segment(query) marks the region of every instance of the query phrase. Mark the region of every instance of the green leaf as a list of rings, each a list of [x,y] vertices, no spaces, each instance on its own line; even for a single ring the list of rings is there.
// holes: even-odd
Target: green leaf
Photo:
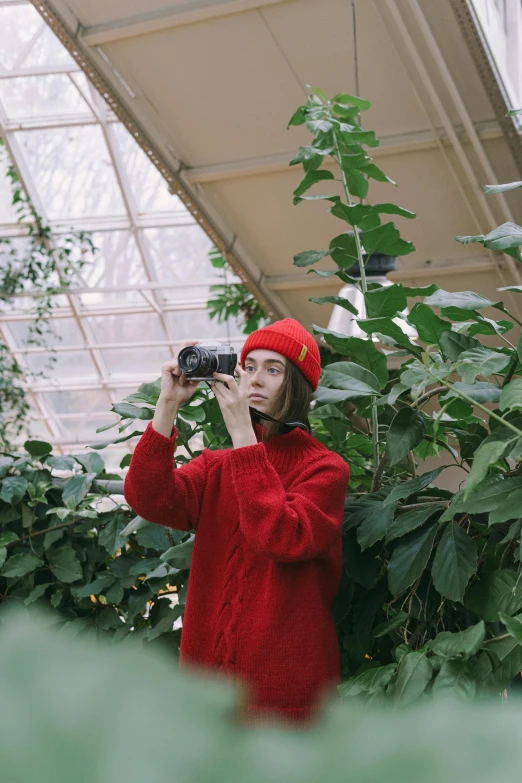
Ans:
[[[432,294],[440,288],[436,284],[432,283],[431,285],[420,287],[410,287],[402,286],[405,292],[407,297],[424,297]]]
[[[337,265],[342,268],[348,268],[358,262],[358,252],[355,237],[346,232],[333,238],[330,243],[329,247],[329,251],[332,258]]]
[[[506,455],[517,439],[517,435],[510,430],[500,430],[492,433],[482,441],[473,458],[471,470],[467,479],[464,491],[464,499],[468,498],[478,485],[482,483],[488,472],[490,466]]]
[[[127,537],[141,528],[151,524],[141,517],[136,515],[123,529],[121,532],[121,536]]]
[[[433,684],[432,694],[449,693],[454,697],[470,699],[475,695],[476,687],[476,681],[474,678],[474,670],[467,661],[457,660],[444,662]]]
[[[0,532],[0,547],[4,547],[17,540],[18,540],[18,536],[16,533],[9,531]]]
[[[287,129],[291,126],[296,126],[304,124],[306,120],[305,107],[301,106],[296,111],[292,116],[288,124]]]
[[[174,543],[169,535],[169,529],[161,525],[149,523],[144,527],[140,527],[136,535],[136,540],[140,546],[153,549],[160,553],[165,551]]]
[[[426,431],[424,415],[421,412],[410,408],[403,408],[396,414],[389,427],[386,445],[386,452],[389,464],[392,466],[397,464],[408,455],[408,453],[420,443],[424,436]]]
[[[160,559],[170,565],[179,569],[189,569],[190,567],[191,560],[194,543],[194,537],[191,537],[190,539],[176,546],[170,548],[165,553],[161,555]]]
[[[389,542],[404,535],[411,532],[419,527],[436,512],[441,510],[444,507],[439,503],[425,503],[422,508],[413,510],[405,513],[400,513],[393,521],[389,527],[386,534],[386,542]]]
[[[25,478],[18,476],[9,476],[2,480],[1,485],[0,498],[9,504],[13,504],[21,500],[24,496],[27,489],[28,483]]]
[[[455,382],[453,385],[454,389],[450,390],[445,396],[446,400],[452,397],[458,397],[457,392],[459,391],[477,402],[485,402],[489,401],[496,402],[500,399],[501,393],[501,388],[494,384],[486,382],[477,382],[473,384],[465,384],[461,382]]]
[[[198,422],[204,422],[206,418],[205,410],[203,404],[195,405],[190,405],[184,404],[179,410],[179,414],[181,418],[187,421]]]
[[[429,345],[437,345],[443,332],[451,330],[451,323],[440,319],[425,303],[416,303],[407,317],[408,323],[412,324],[416,329],[420,340]]]
[[[24,606],[28,606],[39,598],[42,597],[46,590],[50,585],[50,583],[41,584],[36,586],[27,596],[24,600]]]
[[[52,452],[52,445],[46,442],[37,440],[26,440],[24,445],[25,450],[33,457],[38,459]]]
[[[522,506],[522,487],[513,491],[494,509],[490,513],[488,523],[491,527],[491,525],[505,522],[512,519],[519,517]]]
[[[89,452],[82,455],[74,455],[74,459],[85,468],[86,472],[98,475],[104,472],[105,466],[102,457],[96,453]]]
[[[398,283],[390,286],[386,286],[367,292],[364,296],[367,312],[367,316],[370,318],[385,316],[394,316],[406,308],[407,302],[402,286]]]
[[[342,106],[353,106],[357,108],[361,111],[365,111],[371,108],[371,103],[367,100],[361,98],[347,93],[337,93],[332,99],[332,104],[339,104]]]
[[[374,318],[370,319],[358,320],[358,324],[361,329],[368,334],[381,334],[392,338],[396,344],[405,348],[418,357],[421,353],[420,347],[414,345],[407,336],[391,317],[386,317]]]
[[[319,386],[313,394],[313,399],[322,404],[336,404],[346,400],[355,398],[362,395],[355,394],[350,390],[341,390],[326,388],[328,387]]]
[[[514,617],[510,617],[510,616],[501,612],[500,611],[499,616],[500,621],[505,625],[508,632],[517,642],[520,645],[522,645],[522,615],[518,615]]]
[[[354,305],[350,301],[344,297],[336,296],[326,296],[324,297],[313,297],[309,298],[309,301],[319,304],[335,304],[340,306],[349,311],[356,316],[359,315],[358,311]]]
[[[479,617],[489,622],[497,622],[500,612],[511,616],[522,607],[522,584],[518,580],[518,574],[510,569],[501,569],[485,574],[471,586],[466,599],[465,606]]]
[[[323,377],[327,383],[338,389],[349,390],[360,396],[362,396],[380,393],[380,385],[376,376],[370,371],[358,364],[351,362],[343,361],[333,363],[327,366],[323,371]]]
[[[313,323],[312,327],[314,332],[324,335],[325,342],[333,347],[336,352],[350,357],[352,361],[364,367],[369,370],[378,378],[381,388],[385,386],[388,381],[389,376],[387,366],[386,356],[376,348],[372,340],[353,337],[346,337],[338,333],[317,326]]]
[[[293,262],[295,266],[300,267],[306,267],[316,263],[326,256],[330,255],[330,251],[321,251],[311,250],[302,252],[294,256]]]
[[[74,549],[68,545],[61,548],[47,551],[46,557],[51,566],[52,571],[58,580],[67,583],[71,583],[79,579],[83,578],[83,574],[81,564],[77,558]]]
[[[310,187],[318,182],[325,180],[335,180],[334,172],[327,170],[323,170],[317,171],[308,172],[293,193],[293,201],[294,205],[298,204],[300,200],[300,196],[307,191]]]
[[[369,163],[363,166],[360,166],[361,171],[363,171],[366,176],[380,182],[396,185],[397,183],[389,177],[377,166],[373,163]]]
[[[373,211],[382,214],[392,214],[404,217],[410,219],[416,218],[417,217],[416,213],[410,211],[400,207],[394,204],[388,203],[380,203],[373,206]],[[433,286],[429,286],[430,289]]]
[[[341,684],[338,689],[341,698],[353,697],[361,693],[370,694],[387,685],[393,676],[398,666],[394,663],[386,666],[370,668],[353,678]]]
[[[144,420],[151,420],[154,415],[154,411],[152,408],[144,407],[140,407],[127,403],[121,402],[113,404],[111,410],[124,418]]]
[[[429,560],[438,527],[437,523],[410,533],[399,541],[392,554],[388,567],[388,581],[391,592],[395,596],[413,584],[423,572]]]
[[[47,458],[45,463],[47,467],[52,468],[59,470],[74,470],[77,464],[75,458],[71,456],[67,455],[61,455],[57,456],[50,456]]]
[[[395,486],[384,500],[385,505],[396,502],[401,499],[410,497],[428,487],[446,466],[440,466],[440,467],[409,480],[401,483]]]
[[[74,593],[78,598],[89,597],[91,594],[96,595],[103,593],[106,588],[110,586],[116,581],[116,577],[110,573],[104,573],[96,576],[96,578],[90,583],[74,589]]]
[[[140,431],[133,431],[133,432],[121,437],[108,441],[99,442],[94,444],[89,444],[88,448],[99,450],[106,448],[107,446],[124,442],[132,438],[137,436],[141,437],[144,433]]]
[[[394,687],[393,694],[394,701],[396,706],[404,707],[417,701],[424,691],[431,679],[433,672],[431,665],[425,654],[418,652],[408,652],[402,659],[399,665],[397,680]]]
[[[399,611],[387,621],[377,626],[373,631],[374,638],[379,638],[401,627],[405,623],[408,618],[408,614],[403,611]]]
[[[477,571],[477,542],[472,538],[455,522],[450,522],[445,529],[437,548],[432,567],[433,584],[438,592],[445,598],[462,603],[467,585],[470,579]]]
[[[365,250],[368,256],[378,252],[393,256],[405,255],[415,251],[414,245],[401,239],[400,234],[393,221],[379,226],[373,229],[362,232],[361,239]]]
[[[7,555],[7,550],[4,546],[0,546],[0,568],[2,567],[6,559]]]
[[[511,183],[495,185],[486,185],[483,189],[485,194],[493,194],[507,192],[512,190],[517,189],[522,187],[522,181],[517,181]]]
[[[469,658],[476,653],[481,648],[485,638],[485,626],[482,620],[478,624],[468,627],[463,631],[453,632],[441,632],[428,644],[429,648],[436,654],[445,658],[452,658],[458,655],[464,655]]]
[[[371,206],[362,204],[345,204],[339,200],[329,210],[332,215],[348,222],[350,225],[355,226],[359,225],[363,219],[372,213],[373,209]]]
[[[469,384],[473,383],[477,375],[481,375],[487,377],[492,374],[500,373],[506,368],[510,361],[510,356],[505,354],[494,351],[485,347],[481,347],[468,350],[462,352],[458,358],[456,368],[464,383]]]
[[[127,537],[123,535],[123,531],[126,526],[123,518],[115,516],[108,522],[100,532],[98,538],[100,545],[106,549],[109,554],[113,555],[127,543]]]
[[[2,576],[12,578],[22,577],[42,565],[42,560],[38,557],[32,554],[15,554],[6,561],[0,572]]]
[[[66,505],[69,498],[75,508],[85,497],[91,488],[92,482],[96,477],[96,473],[88,473],[74,476],[67,480],[64,486],[62,494],[62,500]]]
[[[359,527],[357,531],[357,539],[362,551],[363,551],[374,544],[385,536],[388,526],[392,523],[395,511],[395,505],[389,505],[385,506],[381,503],[375,503],[373,508]]]
[[[440,289],[425,299],[425,304],[438,308],[453,307],[457,307],[466,310],[474,310],[496,305],[491,300],[476,293],[467,291],[459,292],[448,292]]]
[[[516,378],[503,387],[500,397],[499,406],[501,411],[516,409],[522,408],[522,378]]]
[[[468,336],[454,331],[448,331],[444,330],[441,334],[438,342],[445,356],[453,362],[457,361],[461,353],[468,350],[481,347],[481,345],[479,341]]]

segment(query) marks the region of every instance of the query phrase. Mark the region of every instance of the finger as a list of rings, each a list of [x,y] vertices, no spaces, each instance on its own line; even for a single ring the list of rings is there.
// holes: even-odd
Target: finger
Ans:
[[[214,372],[213,376],[216,380],[221,381],[225,383],[229,383],[234,382],[235,384],[235,380],[234,376],[222,373]]]

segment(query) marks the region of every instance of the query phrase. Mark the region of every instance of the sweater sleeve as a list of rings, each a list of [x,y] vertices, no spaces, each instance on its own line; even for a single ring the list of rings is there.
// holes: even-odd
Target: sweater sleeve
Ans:
[[[240,528],[247,539],[255,548],[274,560],[284,562],[300,561],[317,558],[325,555],[331,544],[340,538],[346,490],[349,478],[349,468],[341,458],[329,456],[305,466],[298,479],[286,491],[276,471],[268,459],[265,446],[261,443],[232,450],[230,455],[234,485],[239,504]]]
[[[200,455],[178,469],[174,465],[174,455],[178,430],[173,426],[171,437],[168,438],[154,430],[150,421],[147,427],[135,448],[124,483],[124,495],[127,502],[135,512],[148,521],[180,530],[191,530],[197,527],[207,471],[205,456]]]

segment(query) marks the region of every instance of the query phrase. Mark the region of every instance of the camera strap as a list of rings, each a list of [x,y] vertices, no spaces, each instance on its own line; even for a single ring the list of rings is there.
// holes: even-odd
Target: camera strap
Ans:
[[[260,423],[260,419],[278,423],[288,432],[292,431],[295,428],[301,429],[309,433],[309,427],[304,423],[299,421],[295,422],[283,422],[270,416],[270,415],[261,412],[254,408],[249,406],[250,415],[253,423]]]

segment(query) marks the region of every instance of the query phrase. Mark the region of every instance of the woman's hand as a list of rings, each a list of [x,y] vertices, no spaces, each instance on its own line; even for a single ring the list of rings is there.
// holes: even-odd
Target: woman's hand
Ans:
[[[198,341],[187,341],[179,349],[175,358],[170,360],[161,366],[161,384],[160,399],[165,402],[172,403],[179,407],[192,398],[197,390],[199,382],[187,380],[186,375],[179,369],[177,358],[182,348],[189,346],[196,345]]]
[[[214,373],[213,390],[223,415],[224,421],[232,440],[234,448],[257,444],[257,439],[252,424],[249,407],[247,374],[238,363],[235,370],[239,376],[239,385],[233,376],[221,373]]]

